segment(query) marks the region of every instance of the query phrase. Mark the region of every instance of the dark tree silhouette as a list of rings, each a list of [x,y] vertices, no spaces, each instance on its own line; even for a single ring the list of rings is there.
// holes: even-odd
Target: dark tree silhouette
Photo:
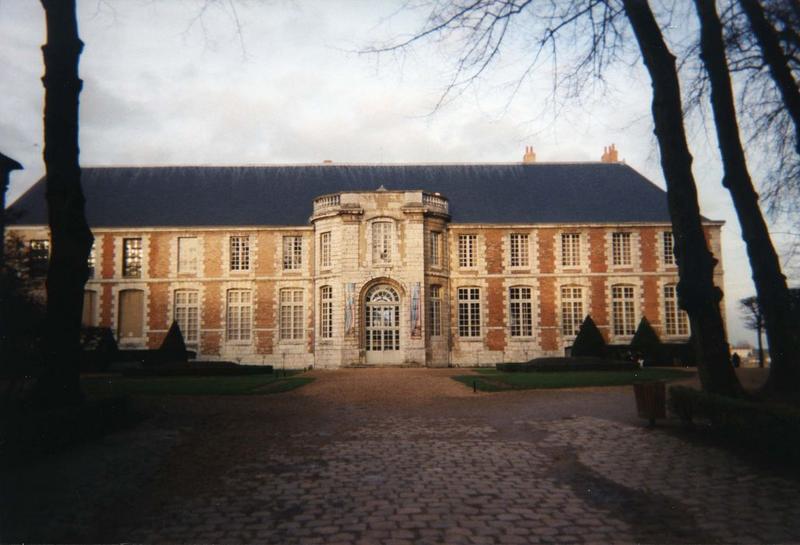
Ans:
[[[80,331],[84,288],[88,275],[87,261],[93,239],[85,217],[85,202],[81,186],[81,170],[79,164],[78,129],[79,96],[82,85],[78,75],[78,64],[83,45],[78,36],[75,0],[40,0],[45,12],[47,32],[47,42],[43,47],[45,71],[43,82],[45,89],[44,128],[44,159],[46,170],[46,194],[51,242],[51,257],[46,281],[47,301],[45,370],[35,389],[37,402],[49,404],[78,403],[81,399],[79,377]]]
[[[662,358],[661,342],[657,334],[645,316],[640,322],[632,339],[630,345],[631,351],[641,354],[645,362],[656,366]]]
[[[713,1],[694,0],[701,26],[701,58],[708,73],[711,87],[711,103],[724,172],[723,185],[730,191],[746,245],[759,303],[771,349],[772,364],[765,391],[781,394],[792,394],[800,391],[800,366],[797,361],[800,350],[800,336],[793,319],[788,287],[758,202],[758,198],[750,176],[739,131],[732,87],[724,46],[722,26]],[[748,4],[752,0],[742,0]]]
[[[751,296],[740,300],[740,306],[743,312],[745,321],[745,326],[750,329],[756,330],[757,334],[759,365],[760,369],[764,367],[763,333],[764,325],[764,320],[757,297]]]
[[[578,357],[604,357],[606,350],[606,343],[599,330],[589,314],[587,315],[580,327],[578,334],[576,337],[571,350],[571,355]]]

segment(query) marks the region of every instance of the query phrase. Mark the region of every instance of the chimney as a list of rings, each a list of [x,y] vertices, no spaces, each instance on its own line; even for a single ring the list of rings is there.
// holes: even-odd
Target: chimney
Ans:
[[[605,146],[603,153],[601,157],[601,162],[606,163],[615,163],[619,162],[618,155],[618,151],[613,143],[609,146]]]
[[[530,164],[536,162],[536,155],[534,151],[532,146],[525,146],[525,152],[523,158],[523,164]]]

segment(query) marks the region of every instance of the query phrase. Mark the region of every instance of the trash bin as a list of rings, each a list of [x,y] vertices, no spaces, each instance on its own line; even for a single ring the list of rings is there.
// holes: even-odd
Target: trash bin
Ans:
[[[649,420],[650,426],[654,426],[657,418],[666,418],[666,384],[662,381],[652,381],[652,382],[633,383],[636,402],[638,416]]]

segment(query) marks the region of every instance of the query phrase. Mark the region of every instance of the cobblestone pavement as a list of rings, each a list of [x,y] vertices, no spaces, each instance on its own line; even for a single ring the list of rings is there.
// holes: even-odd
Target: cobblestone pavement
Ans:
[[[662,429],[648,430],[632,416],[634,410],[630,388],[477,394],[447,378],[451,370],[369,369],[316,372],[317,382],[293,393],[272,396],[160,400],[155,421],[169,452],[160,456],[156,475],[142,483],[139,504],[113,526],[83,534],[95,540],[167,543],[384,544],[606,543],[614,542],[705,543],[800,543],[800,483],[751,465],[719,449],[689,442]]]

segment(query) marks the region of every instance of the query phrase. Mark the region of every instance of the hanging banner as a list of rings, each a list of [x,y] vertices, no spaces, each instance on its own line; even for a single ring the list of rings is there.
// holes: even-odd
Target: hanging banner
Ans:
[[[355,317],[355,283],[345,283],[345,334],[353,334],[355,327],[354,321]]]
[[[420,304],[420,283],[416,282],[411,284],[411,307],[410,311],[411,325],[411,334],[413,337],[417,337],[421,336],[421,327]]]

